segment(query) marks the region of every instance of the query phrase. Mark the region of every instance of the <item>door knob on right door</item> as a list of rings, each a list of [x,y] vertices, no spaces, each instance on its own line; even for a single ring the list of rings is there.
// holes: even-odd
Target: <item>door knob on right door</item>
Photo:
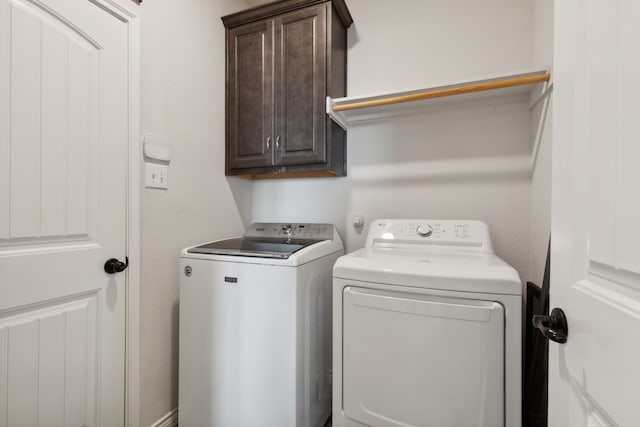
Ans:
[[[568,336],[568,326],[566,316],[561,308],[554,308],[549,315],[534,315],[532,318],[532,322],[535,327],[540,330],[543,335],[550,340],[559,343],[566,343]]]

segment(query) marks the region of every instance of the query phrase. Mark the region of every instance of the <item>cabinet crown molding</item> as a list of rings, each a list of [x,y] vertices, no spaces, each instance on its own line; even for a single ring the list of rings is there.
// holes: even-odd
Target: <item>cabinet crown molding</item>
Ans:
[[[239,25],[261,20],[267,18],[286,13],[317,4],[330,3],[334,6],[346,29],[354,22],[344,0],[282,0],[245,10],[225,16],[221,18],[224,25],[227,29],[235,27]]]

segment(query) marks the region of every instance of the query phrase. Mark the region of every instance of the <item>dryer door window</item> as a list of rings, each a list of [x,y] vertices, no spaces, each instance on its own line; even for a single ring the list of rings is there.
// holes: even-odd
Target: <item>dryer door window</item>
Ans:
[[[504,307],[497,302],[472,300],[383,291],[347,286],[343,291],[343,411],[347,417],[368,425],[403,426],[435,426],[444,427],[475,426],[497,427],[504,426]]]

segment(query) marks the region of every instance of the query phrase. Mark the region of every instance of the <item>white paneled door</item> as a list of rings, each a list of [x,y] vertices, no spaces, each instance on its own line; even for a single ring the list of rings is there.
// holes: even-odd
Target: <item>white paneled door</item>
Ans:
[[[568,335],[566,344],[550,343],[549,425],[561,427],[639,426],[638,391],[640,384],[640,166],[640,84],[640,3],[636,0],[563,0],[555,2],[555,20],[552,250],[550,303],[552,307],[561,307],[567,315]]]
[[[0,0],[0,426],[115,426],[124,425],[125,355],[125,273],[107,274],[103,268],[107,258],[125,259],[128,143],[128,40],[126,24],[98,0]]]

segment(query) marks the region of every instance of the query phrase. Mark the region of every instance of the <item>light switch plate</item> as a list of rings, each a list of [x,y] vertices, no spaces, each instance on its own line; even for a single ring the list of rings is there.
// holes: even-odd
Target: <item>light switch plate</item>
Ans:
[[[168,189],[168,165],[165,165],[153,163],[146,163],[145,168],[145,188]]]

